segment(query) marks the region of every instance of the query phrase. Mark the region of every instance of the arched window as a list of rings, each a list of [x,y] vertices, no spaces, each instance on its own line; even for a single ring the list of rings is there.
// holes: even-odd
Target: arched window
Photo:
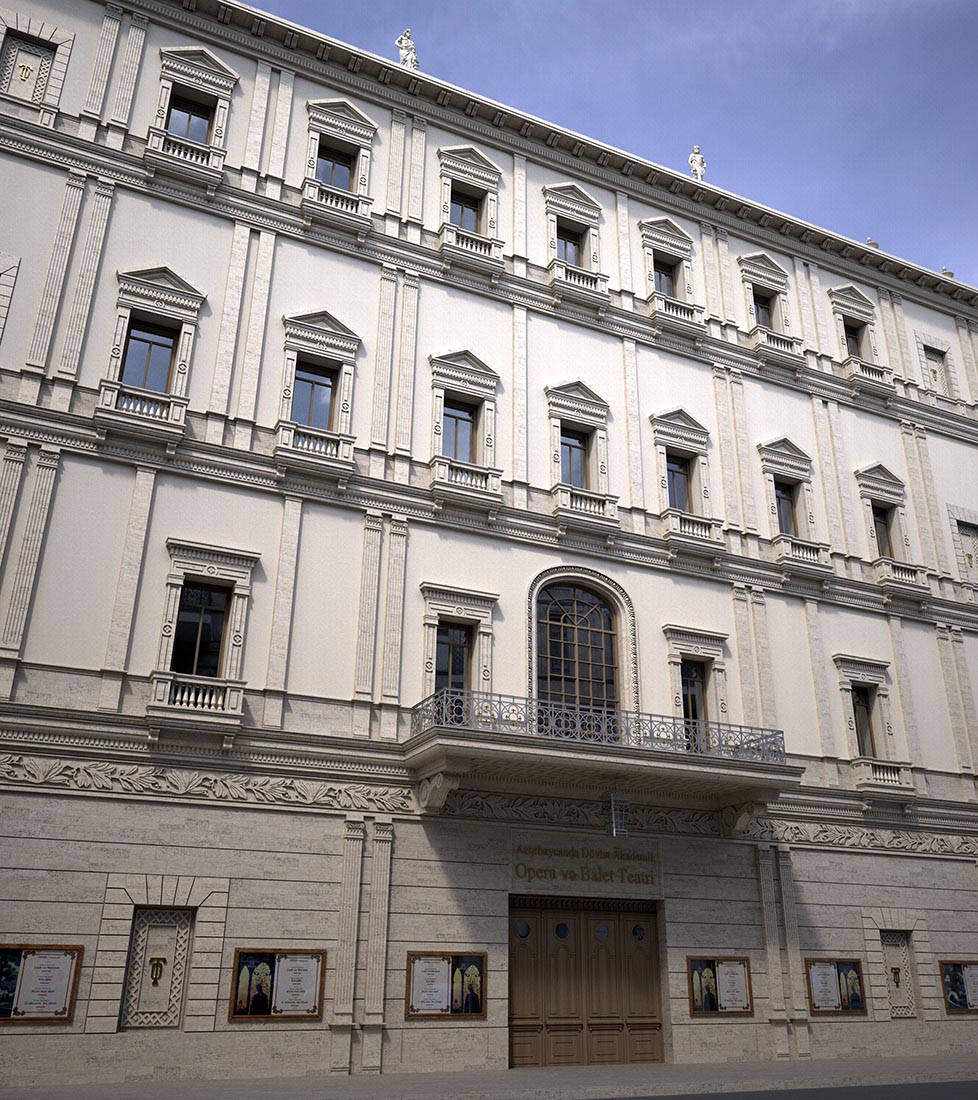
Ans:
[[[595,592],[571,583],[557,583],[542,589],[537,598],[537,695],[539,700],[574,707],[592,707],[614,710],[618,705],[618,660],[615,615],[610,605]]]

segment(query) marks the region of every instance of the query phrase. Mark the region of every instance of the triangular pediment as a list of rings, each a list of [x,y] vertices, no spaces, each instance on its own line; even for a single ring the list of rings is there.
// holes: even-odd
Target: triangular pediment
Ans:
[[[878,463],[873,465],[864,467],[856,471],[857,478],[867,480],[871,480],[882,483],[888,483],[894,486],[902,489],[905,483],[891,471],[881,463]]]
[[[452,159],[470,164],[479,169],[498,175],[502,175],[502,169],[489,158],[473,147],[469,146],[455,146],[439,148],[439,156]]]
[[[189,283],[180,277],[165,265],[153,268],[126,272],[117,272],[117,277],[120,282],[127,281],[149,284],[168,290],[203,298],[203,294]]]
[[[499,379],[499,375],[482,361],[467,349],[436,356],[431,356],[429,361],[433,364],[477,374],[496,381]]]
[[[698,432],[708,433],[708,429],[694,418],[684,408],[676,408],[651,417],[655,424],[671,425]]]
[[[779,279],[787,279],[788,273],[769,256],[762,251],[738,257],[739,264],[743,267],[751,267],[762,272],[766,272]]]
[[[283,321],[288,325],[289,323],[336,334],[343,337],[359,340],[359,337],[324,309],[300,315],[284,316]]]
[[[849,285],[837,288],[833,288],[828,291],[829,295],[834,299],[839,299],[855,303],[867,309],[872,310],[875,308],[875,304],[865,295],[859,289],[852,285]]]
[[[318,111],[376,131],[378,127],[376,122],[347,100],[339,98],[335,99],[323,99],[308,101],[307,108],[309,112]]]
[[[639,227],[642,231],[659,235],[663,237],[676,238],[686,242],[692,242],[692,238],[685,231],[669,218],[664,217],[655,219],[647,219],[640,222]]]
[[[190,47],[167,47],[160,50],[161,56],[165,59],[212,73],[226,80],[239,81],[239,74],[223,62],[213,53],[205,47],[194,46]]]
[[[572,182],[544,187],[544,193],[549,198],[558,198],[570,203],[578,204],[600,210],[600,205],[596,199],[582,188]]]
[[[764,452],[776,453],[796,459],[802,460],[807,463],[811,461],[810,457],[787,437],[780,437],[774,440],[758,445],[758,449]]]
[[[545,388],[548,398],[558,397],[570,400],[585,401],[607,407],[607,402],[581,381],[577,380],[556,386]]]

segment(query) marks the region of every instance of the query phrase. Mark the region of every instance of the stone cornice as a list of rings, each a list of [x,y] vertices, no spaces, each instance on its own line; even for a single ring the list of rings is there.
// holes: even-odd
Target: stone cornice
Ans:
[[[132,6],[176,27],[191,28],[199,35],[253,54],[262,54],[338,86],[346,86],[389,107],[395,106],[415,115],[421,103],[425,114],[462,133],[479,132],[495,143],[503,143],[542,162],[559,163],[580,177],[586,174],[606,187],[653,200],[664,209],[686,209],[697,221],[706,218],[779,248],[832,264],[870,282],[886,281],[898,288],[928,289],[936,295],[978,306],[978,290],[870,246],[842,236],[652,162],[457,87],[422,72],[407,69],[392,60],[352,47],[311,29],[261,13],[262,35],[253,34],[256,10],[228,0],[197,0],[194,12],[185,11],[179,0],[133,0]],[[217,19],[218,8],[226,13],[227,22]]]

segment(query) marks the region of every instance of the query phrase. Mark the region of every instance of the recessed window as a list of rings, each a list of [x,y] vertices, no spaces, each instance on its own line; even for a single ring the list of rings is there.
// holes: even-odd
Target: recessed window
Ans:
[[[316,179],[325,184],[340,190],[349,191],[351,183],[353,166],[353,159],[351,154],[331,147],[324,142],[320,141],[316,163]]]
[[[784,535],[793,536],[797,534],[797,527],[795,517],[795,502],[796,486],[785,482],[774,481],[776,511],[779,533]]]
[[[690,475],[689,462],[686,457],[667,452],[666,459],[667,483],[669,508],[684,512],[690,511]]]
[[[617,706],[617,643],[614,614],[607,602],[594,592],[571,584],[555,584],[542,590],[537,599],[537,692],[540,700],[575,707],[597,707],[613,709]]]
[[[213,115],[213,106],[181,97],[174,93],[170,100],[167,118],[167,131],[173,136],[190,140],[202,144],[207,144]]]
[[[227,588],[203,584],[187,579],[181,590],[178,617],[174,637],[171,665],[171,672],[208,677],[220,676],[222,648],[229,592]]]
[[[676,265],[655,261],[653,269],[655,291],[668,297],[676,298]]]
[[[859,756],[872,757],[876,756],[873,732],[873,714],[876,690],[873,685],[853,683],[851,687],[853,714]]]
[[[755,312],[756,324],[761,327],[769,329],[773,328],[774,308],[774,297],[766,294],[757,289],[753,289],[753,301]]]
[[[559,222],[557,226],[557,259],[569,265],[580,267],[583,250],[583,235],[578,231]]]
[[[579,431],[562,428],[560,439],[561,469],[561,482],[574,488],[585,489],[588,483],[587,470],[588,435]]]
[[[326,431],[331,431],[337,374],[337,370],[299,360],[296,367],[292,408],[292,418],[294,422]]]
[[[872,513],[873,530],[875,534],[877,547],[877,553],[879,557],[893,558],[893,540],[892,536],[893,518],[894,508],[876,504],[872,504]]]
[[[691,660],[682,660],[680,674],[682,694],[683,717],[688,722],[697,723],[706,720],[706,667],[702,662]]]
[[[864,330],[864,326],[859,325],[846,321],[844,327],[847,354],[851,357],[860,357],[862,354],[862,349]]]
[[[930,384],[941,391],[946,393],[946,354],[932,347],[924,346],[924,356],[926,367],[930,377]]]
[[[476,408],[460,402],[445,400],[443,412],[442,455],[459,462],[470,463],[475,461],[473,448],[475,429]]]
[[[479,224],[480,203],[479,199],[454,187],[451,192],[450,207],[450,223],[462,229],[474,233],[478,232]]]
[[[446,689],[457,690],[466,690],[469,686],[469,671],[471,647],[471,633],[467,626],[453,624],[439,624],[436,638],[435,691]]]
[[[161,393],[168,392],[177,333],[172,330],[151,325],[132,319],[128,330],[121,381],[125,385]]]

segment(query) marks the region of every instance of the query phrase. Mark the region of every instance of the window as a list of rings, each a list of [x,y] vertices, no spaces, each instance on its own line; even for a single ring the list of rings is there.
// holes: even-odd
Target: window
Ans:
[[[437,626],[434,691],[446,689],[457,690],[465,690],[469,688],[469,674],[471,639],[471,633],[468,626],[442,623]]]
[[[348,153],[328,146],[324,141],[320,139],[316,162],[316,179],[325,184],[340,190],[349,191],[352,173],[352,156]]]
[[[228,592],[226,588],[189,581],[181,589],[180,600],[170,668],[174,672],[197,676],[216,677],[220,675],[223,639],[228,602]]]
[[[696,723],[706,720],[706,670],[703,662],[688,660],[682,660],[680,673],[682,689],[682,699],[683,717],[687,722]]]
[[[544,588],[537,597],[537,694],[540,701],[556,703],[575,708],[582,707],[617,708],[617,683],[618,667],[615,617],[609,604],[594,591],[569,583],[561,583]]]
[[[864,331],[864,326],[858,326],[851,322],[846,321],[843,326],[847,355],[858,358],[862,356],[862,346]]]
[[[577,267],[581,267],[582,245],[582,234],[575,230],[559,222],[557,226],[557,258],[564,263]]]
[[[654,283],[655,291],[668,297],[675,298],[677,285],[675,265],[657,261],[653,267]]]
[[[792,537],[797,534],[797,527],[795,519],[795,502],[796,486],[782,481],[775,480],[774,487],[778,532]]]
[[[858,755],[865,757],[876,757],[876,753],[873,732],[873,709],[876,691],[875,686],[866,684],[852,683],[851,688],[852,708]]]
[[[683,512],[690,512],[690,483],[689,462],[687,458],[667,451],[666,456],[666,463],[668,490],[668,507]]]
[[[548,258],[553,278],[564,279],[563,267],[568,266],[592,273],[596,278],[584,281],[589,292],[607,293],[607,277],[596,275],[600,270],[599,228],[602,209],[594,198],[577,185],[570,183],[544,188],[547,222]]]
[[[176,88],[170,101],[167,119],[167,130],[169,134],[203,144],[207,144],[210,136],[210,128],[214,112],[214,105],[196,102],[176,94]]]
[[[673,701],[673,712],[684,724],[687,749],[701,751],[708,749],[708,739],[705,724],[709,719],[722,720],[727,710],[726,695],[726,669],[722,658],[727,635],[668,623],[662,628],[669,646],[670,684]]]
[[[296,364],[294,388],[292,403],[292,418],[295,423],[328,431],[332,429],[332,417],[334,396],[338,370],[298,359]]]
[[[894,557],[893,550],[892,530],[893,520],[893,508],[877,504],[873,504],[871,508],[873,528],[876,544],[877,556],[890,558]]]
[[[586,489],[588,485],[587,470],[588,434],[562,427],[560,438],[561,480],[564,484],[581,489]]]
[[[756,324],[761,327],[770,329],[773,328],[774,308],[773,296],[754,290],[753,295],[753,300]]]
[[[179,333],[173,330],[151,325],[134,319],[130,323],[126,341],[124,360],[121,381],[125,385],[161,393],[169,392],[174,350]]]
[[[478,199],[454,187],[451,192],[450,207],[450,222],[457,227],[472,233],[477,233],[479,228],[480,203]]]
[[[446,398],[443,409],[442,456],[461,462],[473,463],[473,446],[475,430],[476,411],[472,406]]]

